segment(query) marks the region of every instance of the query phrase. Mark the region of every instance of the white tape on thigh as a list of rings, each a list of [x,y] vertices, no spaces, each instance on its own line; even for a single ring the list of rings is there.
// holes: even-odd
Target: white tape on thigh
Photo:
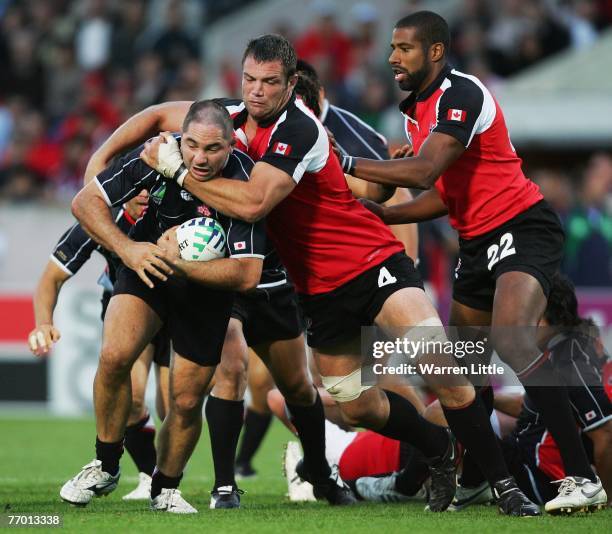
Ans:
[[[431,317],[409,328],[404,335],[404,339],[408,341],[423,347],[435,348],[439,345],[444,345],[448,340],[442,323],[438,317]],[[420,352],[419,356],[427,352]]]
[[[345,402],[349,402],[358,398],[362,392],[370,388],[372,386],[363,386],[361,383],[361,369],[358,369],[348,375],[344,376],[321,376],[323,386],[335,401],[340,403]]]

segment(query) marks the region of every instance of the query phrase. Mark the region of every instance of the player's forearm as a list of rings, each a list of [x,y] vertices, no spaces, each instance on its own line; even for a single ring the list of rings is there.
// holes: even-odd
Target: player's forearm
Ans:
[[[167,103],[151,106],[131,117],[118,128],[95,152],[91,157],[87,166],[84,179],[85,185],[107,166],[114,157],[158,134],[161,131],[179,131],[182,125],[182,121],[191,102],[171,102]]]
[[[390,206],[386,206],[383,211],[383,219],[386,224],[390,225],[420,222],[437,218],[447,214],[448,210],[436,190],[433,188],[428,191],[422,193],[417,197],[410,201]]]
[[[433,164],[430,160],[417,156],[417,157],[397,159],[393,160],[374,160],[359,158],[353,158],[353,166],[351,174],[356,177],[372,182],[389,186],[395,186],[408,187],[420,189],[427,189],[431,187],[439,175],[435,169]]]
[[[366,181],[350,175],[345,175],[348,185],[353,195],[357,198],[365,198],[380,203],[385,202],[391,198],[395,191],[395,186],[387,186]]]
[[[53,314],[61,287],[65,281],[61,280],[53,280],[43,275],[38,285],[34,295],[33,302],[35,321],[36,326],[47,324],[53,324]]]
[[[219,289],[239,291],[247,291],[255,288],[260,280],[261,274],[261,265],[262,261],[258,261],[259,265],[258,269],[251,266],[245,266],[240,260],[231,258],[223,258],[205,262],[178,260],[175,264],[175,270],[182,272],[183,275],[192,281],[212,288]]]
[[[255,222],[265,216],[265,211],[263,207],[263,195],[247,182],[222,178],[218,178],[204,182],[198,181],[188,173],[183,182],[183,187],[193,195],[211,207],[230,217],[239,219],[249,222]]]
[[[121,231],[114,221],[110,209],[101,197],[89,194],[87,187],[77,194],[72,203],[72,212],[86,232],[98,243],[103,247],[121,257],[123,250],[129,245],[131,241],[127,235]]]

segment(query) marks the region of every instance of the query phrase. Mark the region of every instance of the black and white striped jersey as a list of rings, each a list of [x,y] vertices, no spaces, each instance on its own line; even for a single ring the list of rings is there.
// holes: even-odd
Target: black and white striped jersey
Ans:
[[[191,219],[201,217],[210,217],[216,219],[225,231],[229,257],[236,258],[254,257],[263,259],[265,255],[265,229],[263,220],[253,224],[229,217],[208,206],[178,186],[175,182],[167,181],[159,174],[140,159],[141,146],[117,160],[103,171],[94,179],[109,206],[117,206],[135,197],[143,188],[150,191],[149,206],[145,214],[134,226],[130,233],[133,240],[155,242],[167,230]],[[240,150],[233,150],[221,174],[225,178],[247,181],[253,165],[251,158]]]
[[[324,126],[332,132],[339,148],[346,154],[351,156],[372,159],[389,159],[388,145],[385,137],[358,117],[345,109],[332,105],[324,99],[320,119]]]
[[[107,268],[100,278],[99,283],[108,291],[112,290],[115,279],[115,271],[120,261],[118,257],[95,242],[85,231],[79,223],[75,222],[69,229],[64,232],[55,246],[50,258],[60,269],[70,276],[74,276],[90,258],[93,252],[96,251],[103,255],[107,262]],[[113,217],[117,225],[124,233],[128,234],[134,223],[122,207],[115,207],[113,211]]]

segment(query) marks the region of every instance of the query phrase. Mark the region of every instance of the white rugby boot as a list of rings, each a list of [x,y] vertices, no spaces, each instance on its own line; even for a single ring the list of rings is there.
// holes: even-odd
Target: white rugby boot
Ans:
[[[173,488],[163,488],[160,494],[151,500],[150,505],[151,510],[177,514],[191,514],[199,512],[183,498],[179,489]]]
[[[571,514],[575,512],[583,512],[600,510],[605,508],[607,503],[607,495],[599,478],[594,482],[586,478],[575,476],[568,476],[563,479],[553,482],[560,484],[557,497],[549,501],[545,505],[545,511],[551,514]]]
[[[146,500],[150,499],[151,486],[152,480],[151,476],[143,472],[139,472],[139,481],[137,487],[133,490],[127,494],[122,497],[123,500]]]
[[[283,467],[288,486],[288,496],[290,501],[300,502],[311,501],[316,501],[313,491],[313,486],[300,478],[296,471],[296,467],[302,456],[301,448],[299,443],[295,441],[290,441],[286,444],[283,459]]]
[[[93,497],[98,497],[106,495],[114,491],[117,486],[120,476],[120,471],[114,476],[106,472],[102,471],[102,464],[100,460],[95,459],[83,467],[81,471],[74,477],[65,483],[60,491],[60,497],[68,503],[80,506],[85,506],[91,501]]]

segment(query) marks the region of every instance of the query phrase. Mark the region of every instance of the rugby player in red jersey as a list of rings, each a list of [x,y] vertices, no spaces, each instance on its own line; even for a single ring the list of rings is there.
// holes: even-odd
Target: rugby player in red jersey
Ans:
[[[458,231],[460,239],[459,262],[456,269],[450,323],[457,326],[492,325],[495,347],[500,357],[514,369],[559,447],[567,476],[573,478],[576,508],[582,507],[582,490],[595,499],[602,484],[592,470],[574,423],[567,389],[556,380],[547,354],[539,349],[532,329],[519,327],[536,326],[545,310],[552,278],[562,259],[564,236],[557,216],[543,199],[538,187],[523,175],[520,159],[511,143],[501,108],[480,80],[451,68],[446,62],[450,39],[447,22],[435,13],[424,11],[411,14],[398,22],[393,32],[389,61],[400,88],[411,93],[399,106],[405,117],[406,132],[414,148],[415,157],[390,161],[343,157],[343,169],[349,174],[378,184],[420,188],[427,190],[413,201],[386,209],[369,205],[387,224],[414,223],[448,214],[452,226]],[[512,336],[503,334],[504,327],[512,327]],[[571,506],[572,499],[564,499],[565,504]]]
[[[409,336],[421,331],[410,327],[428,327],[439,336],[445,336],[438,315],[422,288],[419,275],[390,230],[353,198],[322,124],[294,93],[296,56],[292,46],[281,36],[267,35],[250,41],[243,58],[243,101],[224,101],[234,120],[235,140],[256,162],[249,181],[241,187],[220,178],[199,184],[181,165],[180,156],[169,135],[163,135],[148,143],[140,157],[209,205],[249,222],[266,216],[269,234],[296,287],[309,322],[308,341],[313,350],[326,389],[339,404],[346,421],[414,445],[428,458],[433,481],[428,509],[439,512],[447,508],[454,494],[456,449],[453,435],[424,419],[407,400],[389,391],[361,385],[360,327],[375,324],[387,331],[400,328]],[[472,386],[461,376],[451,385],[425,377],[439,397],[452,430],[466,446],[479,452],[475,455],[485,475],[498,490],[498,502],[501,512],[512,515],[539,515],[539,509],[524,496],[506,470],[486,412]],[[158,128],[177,129],[189,103],[172,103],[144,111],[120,129],[117,136],[128,144]],[[437,361],[452,367],[455,360],[437,354]],[[303,466],[297,472],[311,482],[312,477]]]

